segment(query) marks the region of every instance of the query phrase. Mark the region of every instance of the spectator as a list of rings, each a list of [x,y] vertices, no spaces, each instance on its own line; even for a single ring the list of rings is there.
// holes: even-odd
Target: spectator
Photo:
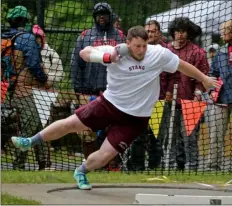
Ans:
[[[90,95],[97,96],[106,89],[107,81],[106,76],[107,72],[106,70],[106,66],[98,63],[87,63],[79,56],[79,52],[84,48],[88,46],[92,46],[109,45],[114,46],[125,41],[124,35],[119,32],[113,25],[113,13],[111,7],[108,3],[97,3],[93,9],[93,16],[95,24],[93,28],[83,31],[80,37],[78,37],[77,42],[72,54],[71,63],[71,78],[74,88],[76,94],[80,104],[87,103],[89,100],[94,98]],[[97,149],[97,145],[96,136],[89,131],[84,132],[85,137],[83,140],[83,150],[85,158]]]
[[[165,42],[163,41],[163,37],[162,33],[160,29],[160,23],[155,20],[151,20],[149,21],[145,24],[145,28],[148,33],[149,36],[148,43],[154,45],[160,44],[161,46],[165,47],[167,46]]]
[[[156,145],[155,147],[151,147],[150,150],[149,159],[151,163],[150,164],[156,167],[160,166],[162,155],[163,157],[163,152],[162,147],[164,143],[168,136],[168,132],[170,115],[171,104],[169,102],[165,102],[164,107],[162,119],[160,125],[159,133],[155,144]],[[149,44],[153,44],[154,45],[159,44],[164,47],[166,48],[167,46],[167,37],[163,36],[161,31],[159,22],[158,22],[154,20],[151,20],[146,23],[145,28],[148,32],[149,38]],[[160,75],[160,95],[159,100],[165,100],[168,83],[167,77],[167,73],[163,71]],[[151,141],[155,142],[154,137]],[[152,145],[151,142],[150,145]]]
[[[113,13],[113,18],[114,26],[118,31],[121,37],[122,36],[123,38],[124,34],[123,30],[121,30],[121,22],[122,20],[117,14]]]
[[[108,82],[107,89],[95,100],[77,109],[74,114],[67,118],[54,123],[32,137],[12,137],[11,139],[15,147],[25,151],[38,144],[42,141],[49,141],[60,138],[69,133],[78,132],[90,128],[94,131],[109,127],[106,139],[99,150],[91,154],[85,162],[76,169],[73,176],[77,183],[77,188],[84,190],[88,190],[92,189],[92,185],[88,183],[87,173],[103,167],[113,158],[127,149],[138,135],[146,129],[150,117],[152,113],[153,107],[159,96],[159,75],[162,71],[171,72],[175,72],[177,69],[189,76],[195,78],[203,84],[206,89],[214,88],[218,88],[219,84],[214,78],[206,76],[195,67],[178,58],[179,57],[160,45],[147,45],[148,35],[143,26],[136,26],[129,29],[127,37],[127,43],[120,44],[115,47],[108,45],[93,47],[89,46],[80,51],[80,55],[84,61],[107,64],[107,76]],[[154,87],[158,89],[153,91]]]
[[[209,150],[207,168],[215,170],[221,170],[223,166],[224,146],[224,138],[226,134],[227,129],[231,119],[230,120],[232,101],[232,88],[231,84],[232,80],[232,20],[224,22],[221,26],[221,36],[222,40],[227,44],[219,49],[214,59],[213,60],[209,75],[216,77],[220,77],[223,82],[223,85],[220,91],[218,101],[214,104],[208,105],[207,111],[208,115],[207,122],[209,130],[210,142],[210,148]],[[230,167],[230,171],[232,168],[232,163],[231,158],[229,163]]]
[[[40,25],[34,25],[32,29],[33,34],[36,36],[36,40],[40,47],[40,51],[42,60],[42,66],[44,70],[48,76],[48,80],[52,83],[53,88],[59,83],[64,76],[62,62],[58,54],[55,50],[50,48],[50,47],[46,41],[46,37],[44,31],[38,26]],[[59,140],[58,140],[51,143],[51,146],[54,147],[54,151],[59,149],[61,145]],[[55,102],[51,104],[51,107],[55,107],[50,110],[54,112],[54,110],[58,108],[58,105],[63,106],[59,104],[55,104],[57,103]],[[53,122],[53,119],[54,115],[53,116],[51,112],[49,121]],[[66,104],[64,108],[67,108]],[[49,96],[49,94],[46,95]],[[60,110],[62,110],[61,107]],[[69,112],[68,115],[70,114]]]
[[[34,25],[32,30],[34,35],[36,36],[36,40],[37,42],[40,46],[42,60],[42,64],[45,71],[48,76],[48,80],[52,82],[53,84],[58,83],[59,83],[64,76],[62,62],[58,54],[54,49],[50,48],[50,47],[46,41],[45,33],[44,32],[38,25]]]
[[[219,45],[215,43],[211,45],[208,47],[208,60],[210,66],[211,64],[213,59],[216,55],[217,52],[219,48]]]
[[[161,163],[162,153],[162,142],[166,133],[168,127],[167,122],[169,111],[169,104],[165,104],[164,109],[163,115],[162,122],[160,126],[161,128],[158,137],[155,137],[150,127],[140,135],[136,139],[133,143],[131,147],[131,154],[130,158],[128,162],[128,169],[135,170],[145,170],[145,157],[146,149],[148,152],[148,168],[153,169],[159,167]],[[159,22],[154,20],[150,20],[144,25],[145,29],[148,33],[148,44],[155,45],[159,44],[165,48],[167,45],[162,40],[162,35]],[[162,72],[160,76],[160,100],[164,100],[166,88],[167,87],[166,72]]]
[[[114,13],[113,16],[114,23],[114,27],[120,30],[121,29],[121,25],[122,19],[119,17],[120,16]]]
[[[15,38],[14,43],[13,54],[14,68],[17,73],[17,75],[13,77],[16,79],[12,84],[12,86],[9,90],[6,103],[8,106],[18,109],[20,116],[20,135],[31,135],[36,132],[42,129],[42,125],[40,119],[33,97],[32,90],[32,86],[37,87],[42,85],[44,87],[49,87],[50,83],[47,79],[47,76],[43,70],[40,64],[40,56],[37,43],[34,35],[30,33],[31,29],[30,24],[30,15],[25,7],[21,6],[15,6],[7,15],[7,20],[10,25],[10,31],[4,34],[2,34],[2,38],[11,38],[17,34],[23,32]],[[42,143],[38,145],[35,149],[36,157],[40,170],[44,169],[48,166],[50,166],[50,161],[47,160],[46,156],[46,152],[47,144]],[[24,169],[27,156],[27,152],[22,152],[16,149],[15,158],[13,162],[13,169]]]
[[[175,112],[174,129],[173,133],[174,133],[170,158],[170,166],[173,167],[176,160],[178,169],[184,169],[197,170],[198,166],[198,148],[199,122],[195,127],[195,128],[189,136],[186,135],[180,100],[182,99],[199,101],[201,99],[198,95],[199,91],[204,91],[202,83],[190,78],[179,72],[175,72],[174,74],[168,74],[168,84],[166,96],[167,101],[171,101],[174,84],[178,83],[177,98],[176,110]],[[193,65],[206,75],[209,71],[209,67],[205,51],[197,45],[193,43],[194,39],[201,34],[201,29],[187,18],[185,17],[178,17],[172,21],[169,25],[168,29],[169,35],[173,38],[173,42],[168,43],[168,48],[174,53],[178,55],[180,59],[184,60],[189,63]]]
[[[160,44],[162,46],[166,48],[167,46],[167,44],[163,41],[163,37],[162,33],[160,29],[160,23],[154,20],[151,20],[146,23],[145,28],[148,33],[149,39],[148,38],[148,43],[154,45]],[[165,94],[167,86],[166,72],[162,72],[160,76],[161,83],[160,86],[161,86],[160,97],[161,100],[165,99]]]

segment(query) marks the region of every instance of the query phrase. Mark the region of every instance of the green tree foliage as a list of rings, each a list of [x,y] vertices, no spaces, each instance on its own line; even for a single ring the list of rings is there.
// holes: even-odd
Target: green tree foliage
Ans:
[[[33,13],[36,14],[36,4],[35,2],[37,1],[25,0],[2,0],[5,1],[9,9],[12,8],[16,7],[14,6],[20,5],[25,6],[28,10],[29,12],[33,14]]]
[[[63,65],[66,72],[66,76],[61,86],[67,90],[70,90],[70,86],[69,75],[71,54],[77,38],[80,34],[80,32],[93,26],[93,19],[92,14],[94,5],[97,3],[103,1],[95,0],[38,0],[34,1],[30,0],[3,0],[1,8],[2,16],[2,24],[5,25],[5,18],[8,11],[17,5],[22,5],[26,7],[32,15],[34,24],[36,23],[38,6],[40,1],[45,1],[44,16],[44,20],[46,31],[46,39],[50,46],[58,52],[62,59]],[[121,27],[126,32],[131,27],[135,25],[143,25],[147,17],[170,9],[171,4],[170,0],[121,0],[110,0],[104,1],[110,4],[114,13],[116,13],[122,18]],[[180,0],[182,5],[184,3],[189,3],[190,0]],[[73,32],[59,32],[59,30],[64,30],[77,31]],[[54,29],[58,32],[49,32]]]
[[[80,1],[72,0],[62,0],[64,1],[56,0],[47,0],[45,14],[45,23],[46,27],[60,27],[68,28],[77,29],[83,30],[92,26],[93,20],[92,15],[92,11],[94,4],[101,1],[85,0],[78,0]],[[152,0],[154,1],[146,0],[143,1],[139,0],[110,0],[106,1],[112,6],[114,12],[118,14],[123,19],[122,26],[125,30],[132,26],[139,24],[143,25],[147,16],[161,12],[170,9],[170,0]]]
[[[6,16],[8,11],[8,7],[6,3],[6,2],[3,1],[1,4],[1,23],[2,25],[6,25]]]
[[[49,0],[46,1],[45,18],[45,27],[55,29],[53,28],[77,30],[82,31],[93,26],[93,20],[92,13],[94,5],[101,1],[85,0],[78,0],[80,1],[72,0]],[[125,32],[126,30],[132,26],[140,24],[143,25],[145,20],[147,16],[164,11],[169,9],[170,4],[169,0],[158,1],[158,0],[153,1],[145,0],[144,1],[138,0],[110,0],[106,2],[108,2],[111,6],[114,12],[118,14],[122,19],[122,27]],[[71,33],[67,34],[61,33],[56,33],[48,34],[47,32],[47,39],[52,48],[56,49],[61,56],[66,73],[66,77],[60,86],[65,90],[70,90],[69,74],[71,54],[73,49],[75,45],[75,42],[79,34],[80,33]]]
[[[30,13],[32,17],[32,21],[35,22],[36,20],[37,8],[36,1],[26,0],[2,0],[2,6],[4,6],[4,8],[2,8],[2,11],[4,11],[4,13],[2,13],[2,23],[5,23],[5,18],[8,11],[18,5],[21,5],[27,8]]]
[[[47,1],[47,7],[45,11],[45,23],[46,27],[58,28],[75,29],[83,30],[92,26],[92,12],[89,8],[89,4],[88,1],[81,1],[69,0],[59,1],[49,0],[51,1]]]
[[[154,1],[148,0],[142,0],[144,1],[138,0],[108,0],[110,1],[106,1],[112,6],[114,12],[118,14],[121,17],[122,21],[122,27],[125,31],[129,29],[131,27],[135,25],[143,25],[145,21],[146,18],[151,15],[162,12],[169,9],[170,7],[170,0],[161,0],[163,1],[157,0],[152,0]],[[102,1],[95,1],[96,3]]]

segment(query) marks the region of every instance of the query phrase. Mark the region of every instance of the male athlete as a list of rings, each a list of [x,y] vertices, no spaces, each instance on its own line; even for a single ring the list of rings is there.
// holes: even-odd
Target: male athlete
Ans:
[[[93,47],[89,46],[80,51],[80,56],[87,62],[94,62],[107,64],[107,78],[108,86],[104,93],[95,100],[77,109],[74,114],[65,119],[56,121],[46,128],[31,138],[15,137],[11,137],[14,145],[24,151],[35,145],[39,144],[44,141],[49,141],[61,138],[69,133],[80,132],[87,129],[96,130],[102,129],[109,126],[107,137],[99,150],[91,154],[83,164],[75,170],[74,177],[77,182],[78,188],[85,190],[92,188],[87,179],[86,174],[90,171],[103,167],[113,158],[119,153],[124,151],[140,133],[146,129],[155,103],[159,99],[160,88],[159,77],[160,73],[164,71],[173,73],[178,70],[186,75],[196,79],[202,82],[206,89],[219,86],[215,78],[208,77],[202,73],[195,67],[179,59],[177,55],[164,48],[159,45],[148,45],[148,34],[142,26],[135,26],[128,31],[127,40],[127,44],[120,44],[116,47],[106,46]]]

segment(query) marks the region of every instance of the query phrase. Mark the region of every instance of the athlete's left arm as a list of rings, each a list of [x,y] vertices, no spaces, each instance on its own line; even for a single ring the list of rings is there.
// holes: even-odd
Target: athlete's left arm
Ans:
[[[194,66],[180,59],[179,63],[178,70],[187,76],[191,77],[201,82],[207,90],[211,88],[218,87],[220,86],[215,77],[210,77],[206,75],[199,70]]]
[[[84,49],[80,51],[80,55],[83,60],[87,62],[105,63],[109,63],[116,62],[119,58],[120,56],[128,54],[128,49],[126,44],[122,43],[114,47],[109,45],[100,46],[96,47],[88,46],[84,48]]]

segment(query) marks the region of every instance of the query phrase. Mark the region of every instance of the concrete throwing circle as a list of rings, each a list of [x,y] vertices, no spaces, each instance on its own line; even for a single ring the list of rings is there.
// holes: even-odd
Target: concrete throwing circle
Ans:
[[[184,204],[188,204],[201,205],[205,202],[212,203],[220,203],[219,199],[226,198],[226,199],[231,198],[230,200],[227,200],[232,202],[232,188],[218,188],[214,186],[210,188],[202,186],[197,186],[193,184],[189,185],[170,185],[165,185],[137,184],[139,185],[119,184],[114,185],[108,184],[96,184],[98,185],[93,185],[93,189],[86,191],[77,189],[77,186],[70,187],[56,188],[47,191],[50,195],[55,196],[63,197],[67,199],[67,204],[111,204],[131,204],[135,203],[140,204],[170,204],[174,205],[173,199],[177,200],[177,205]],[[147,200],[151,202],[145,201]],[[172,199],[168,198],[171,197]]]

